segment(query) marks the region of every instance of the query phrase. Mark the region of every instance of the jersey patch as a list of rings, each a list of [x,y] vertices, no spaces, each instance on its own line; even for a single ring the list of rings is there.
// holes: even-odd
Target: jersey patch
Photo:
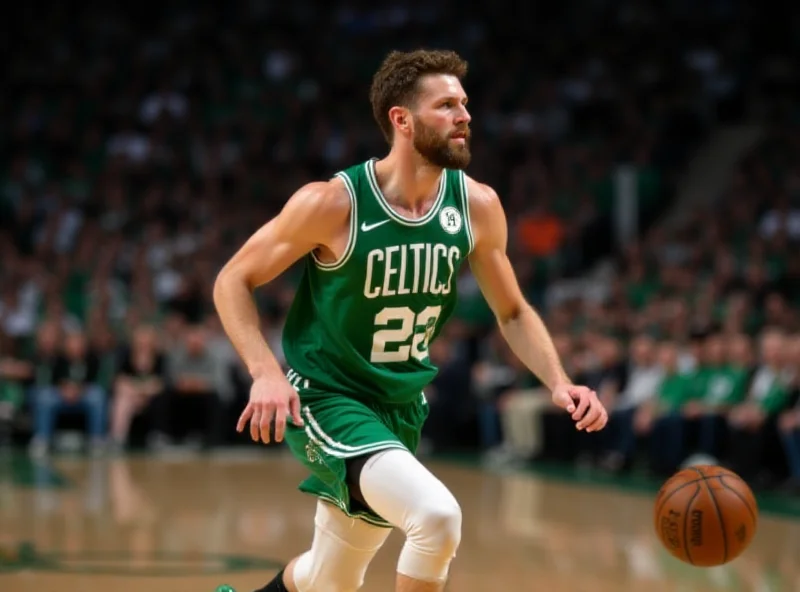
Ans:
[[[440,223],[443,230],[448,233],[454,235],[461,231],[463,223],[461,214],[458,209],[452,206],[443,207],[439,216]]]

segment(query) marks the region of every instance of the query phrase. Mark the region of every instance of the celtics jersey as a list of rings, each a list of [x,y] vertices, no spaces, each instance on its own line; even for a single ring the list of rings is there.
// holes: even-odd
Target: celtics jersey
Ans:
[[[336,174],[345,183],[351,202],[349,243],[338,261],[323,263],[312,253],[306,257],[303,275],[284,327],[283,346],[287,362],[296,375],[313,388],[386,403],[400,403],[418,399],[421,391],[436,376],[437,368],[429,361],[428,347],[452,313],[457,299],[456,283],[459,269],[473,247],[465,179],[462,171],[444,170],[434,204],[426,215],[418,219],[409,219],[394,211],[383,195],[376,180],[374,159]]]

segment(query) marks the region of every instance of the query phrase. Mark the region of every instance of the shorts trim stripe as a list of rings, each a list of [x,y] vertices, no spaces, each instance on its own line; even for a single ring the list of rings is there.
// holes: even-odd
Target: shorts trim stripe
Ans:
[[[396,448],[407,449],[401,443],[395,440],[388,440],[355,446],[346,445],[331,438],[321,427],[316,420],[308,407],[303,407],[303,413],[308,423],[306,425],[306,433],[324,450],[329,454],[341,458],[347,458],[386,448]],[[312,438],[312,432],[319,437],[317,438]]]
[[[330,456],[340,459],[352,458],[373,452],[376,452],[389,449],[396,449],[407,450],[407,448],[400,443],[395,441],[387,441],[370,444],[353,451],[345,452],[338,450],[332,449],[319,439],[310,426],[306,425],[305,430],[307,437],[321,450]]]
[[[344,503],[334,497],[324,493],[317,493],[316,495],[324,501],[330,503],[338,508],[345,513],[348,517],[362,520],[374,526],[386,528],[393,528],[392,524],[386,521],[366,513],[358,512],[354,513],[349,511]]]

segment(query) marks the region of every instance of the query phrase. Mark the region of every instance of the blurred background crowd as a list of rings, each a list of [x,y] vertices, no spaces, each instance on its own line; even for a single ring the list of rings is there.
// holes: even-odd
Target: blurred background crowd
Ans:
[[[460,303],[456,317],[430,351],[442,370],[428,395],[432,407],[424,451],[472,450],[495,468],[553,461],[621,473],[641,466],[663,475],[698,454],[729,464],[758,486],[797,489],[800,482],[800,111],[796,103],[798,39],[773,11],[749,12],[748,3],[731,0],[697,3],[675,0],[656,10],[648,1],[521,3],[511,12],[501,3],[467,9],[451,0],[376,3],[251,0],[224,4],[179,2],[118,8],[90,1],[78,7],[19,5],[28,25],[10,31],[0,110],[0,378],[0,438],[40,456],[69,445],[74,432],[93,454],[143,447],[247,445],[233,426],[248,396],[249,380],[215,318],[210,292],[217,270],[249,234],[275,214],[300,185],[387,150],[367,104],[369,79],[386,51],[424,46],[456,48],[471,64],[466,82],[473,118],[473,162],[468,173],[498,189],[510,222],[510,253],[526,293],[546,319],[572,377],[595,388],[613,411],[607,431],[586,438],[546,406],[548,395],[507,351],[467,268],[459,279]],[[280,359],[280,331],[300,266],[256,292],[269,342]],[[674,45],[672,22],[687,33]]]

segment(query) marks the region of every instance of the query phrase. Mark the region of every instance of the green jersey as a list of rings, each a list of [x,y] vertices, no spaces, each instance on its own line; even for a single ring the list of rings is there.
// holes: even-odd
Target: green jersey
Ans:
[[[462,171],[445,170],[441,177],[438,194],[429,212],[419,219],[408,219],[394,211],[383,196],[375,177],[375,160],[370,160],[337,173],[346,186],[351,202],[350,232],[348,245],[338,261],[323,264],[313,252],[305,258],[305,268],[283,330],[283,352],[291,369],[289,379],[299,382],[294,386],[340,393],[360,399],[385,403],[403,403],[418,399],[423,388],[434,379],[437,369],[428,357],[428,345],[438,334],[455,307],[457,298],[456,282],[460,267],[473,247],[465,177]]]
[[[673,412],[679,410],[685,403],[693,398],[692,391],[691,377],[679,374],[670,374],[663,379],[659,388],[658,404],[661,409],[666,412]]]
[[[736,405],[745,399],[749,373],[747,369],[733,366],[725,366],[712,369],[705,391],[702,395],[702,401],[711,407]]]

